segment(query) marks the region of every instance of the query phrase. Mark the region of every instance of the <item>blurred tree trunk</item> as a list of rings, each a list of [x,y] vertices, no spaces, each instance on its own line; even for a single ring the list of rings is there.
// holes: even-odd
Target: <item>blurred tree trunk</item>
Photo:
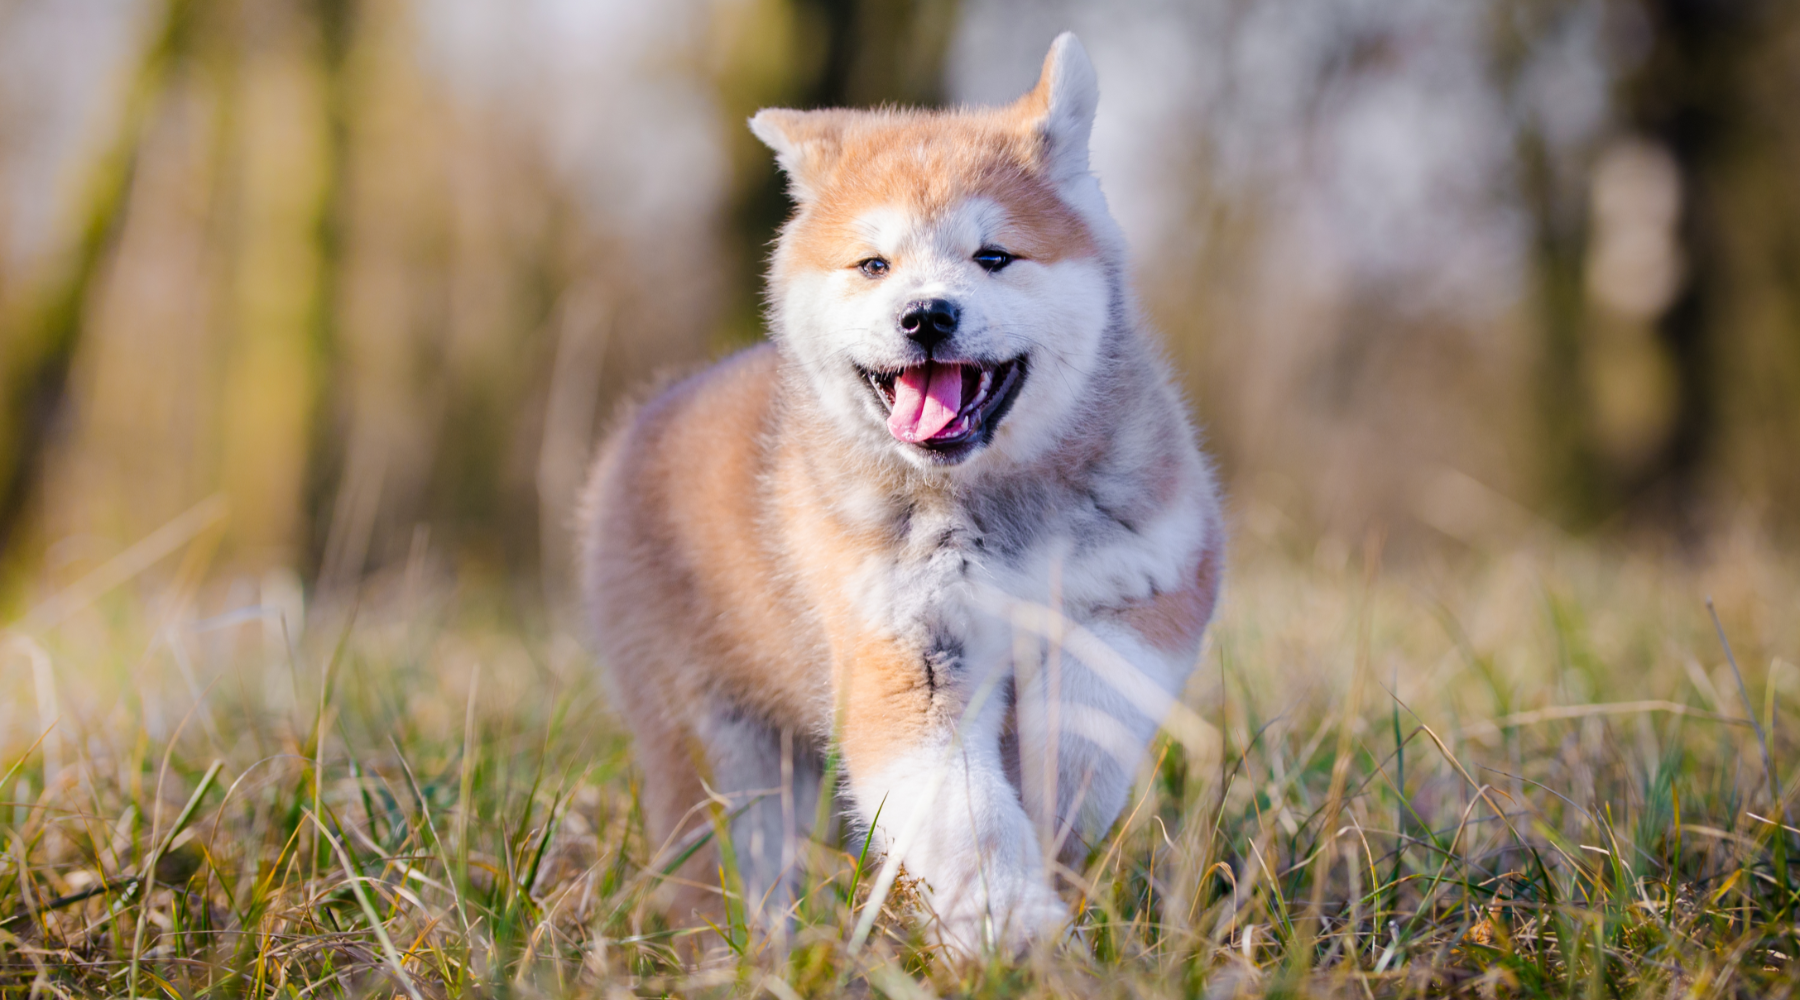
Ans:
[[[1756,114],[1765,146],[1750,172],[1749,194],[1741,198],[1760,239],[1764,240],[1770,292],[1741,365],[1759,384],[1754,403],[1755,414],[1767,427],[1759,445],[1746,450],[1766,481],[1770,506],[1791,542],[1800,537],[1800,442],[1800,181],[1800,115],[1795,114],[1795,101],[1800,95],[1800,4],[1790,3],[1772,12],[1760,55],[1763,70],[1753,81],[1746,96]]]
[[[1792,10],[1767,0],[1638,0],[1613,9],[1611,42],[1642,53],[1617,80],[1613,134],[1597,138],[1642,149],[1672,169],[1678,206],[1671,235],[1677,269],[1672,296],[1639,318],[1647,346],[1667,368],[1667,398],[1643,405],[1662,412],[1649,420],[1640,452],[1622,456],[1603,432],[1596,381],[1621,359],[1607,352],[1606,325],[1617,318],[1593,302],[1595,242],[1598,146],[1555,151],[1529,114],[1518,147],[1522,195],[1531,216],[1542,342],[1539,409],[1547,497],[1565,523],[1581,529],[1619,518],[1675,531],[1691,543],[1710,525],[1705,522],[1750,501],[1767,500],[1800,499],[1782,473],[1757,467],[1789,464],[1800,433],[1786,428],[1800,382],[1792,352],[1754,342],[1794,337],[1800,298],[1790,293],[1786,316],[1754,322],[1758,302],[1780,285],[1800,289],[1783,249],[1797,221],[1793,178],[1800,163],[1769,137],[1788,130],[1792,99],[1756,102],[1758,82],[1783,66],[1775,29],[1796,20]],[[1533,50],[1545,45],[1572,11],[1557,4],[1527,2],[1507,9],[1498,50],[1502,71],[1519,80]],[[1626,384],[1635,395],[1658,393],[1659,387],[1641,379]]]
[[[1586,172],[1591,149],[1560,147],[1552,138],[1529,80],[1535,55],[1570,27],[1565,21],[1577,13],[1561,3],[1525,1],[1515,5],[1497,4],[1493,48],[1497,77],[1516,105],[1520,126],[1515,148],[1521,200],[1531,223],[1531,275],[1540,341],[1535,378],[1539,475],[1545,500],[1561,521],[1574,526],[1591,525],[1607,508],[1598,457],[1589,432],[1585,387],[1582,382],[1583,337],[1588,319],[1584,286],[1584,263],[1589,241]]]
[[[326,78],[318,57],[318,33],[307,2],[259,2],[243,4],[241,29],[232,41],[241,51],[232,100],[237,105],[229,254],[228,343],[221,372],[219,483],[234,505],[233,538],[236,559],[247,569],[304,565],[309,525],[304,484],[320,395],[328,378],[317,347],[320,301],[330,268],[320,249],[319,220],[331,200]]]
[[[720,346],[742,346],[763,336],[761,301],[764,268],[772,238],[792,208],[772,156],[741,123],[762,106],[810,108],[891,104],[937,106],[944,97],[943,64],[956,19],[956,0],[758,0],[747,5],[739,23],[725,28],[733,40],[717,81],[717,91],[727,121],[736,176],[727,238],[735,272],[725,305]]]
[[[1622,113],[1628,126],[1667,149],[1680,173],[1681,208],[1677,236],[1687,267],[1685,285],[1656,323],[1657,334],[1674,364],[1676,383],[1673,418],[1666,437],[1626,490],[1630,502],[1688,535],[1698,529],[1707,476],[1723,470],[1709,455],[1720,443],[1721,364],[1732,337],[1729,302],[1738,292],[1726,217],[1734,166],[1747,141],[1745,70],[1752,65],[1758,30],[1772,6],[1760,0],[1643,0],[1642,8],[1651,36],[1648,56],[1623,87]]]
[[[1601,476],[1601,462],[1589,432],[1582,372],[1582,340],[1587,320],[1583,277],[1588,238],[1584,198],[1538,130],[1528,128],[1522,137],[1519,152],[1522,193],[1534,223],[1532,252],[1542,345],[1538,366],[1537,397],[1543,468],[1553,506],[1565,522],[1577,527],[1590,525],[1603,516],[1610,503]]]
[[[345,577],[360,577],[367,554],[366,538],[360,545],[340,542],[340,546],[356,553],[333,558],[330,549],[342,487],[347,453],[345,438],[349,419],[341,387],[347,379],[339,355],[339,318],[349,204],[348,190],[352,95],[348,65],[358,13],[355,0],[310,0],[310,11],[318,33],[318,56],[323,79],[325,124],[325,178],[313,237],[319,270],[309,317],[310,352],[319,375],[310,412],[310,428],[303,487],[305,570],[309,579],[328,569]]]
[[[171,75],[186,56],[199,5],[197,0],[167,0],[128,92],[114,141],[95,169],[79,214],[80,230],[64,269],[18,318],[8,323],[0,340],[0,557],[10,562],[39,486],[47,446],[63,414],[68,376],[84,326],[91,293],[116,243],[128,208],[141,142]]]

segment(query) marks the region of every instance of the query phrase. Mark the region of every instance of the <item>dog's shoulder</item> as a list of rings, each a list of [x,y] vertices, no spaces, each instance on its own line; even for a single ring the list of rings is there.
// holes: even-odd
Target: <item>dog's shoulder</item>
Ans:
[[[603,547],[634,538],[693,548],[717,542],[717,534],[748,531],[746,499],[756,491],[764,460],[764,433],[779,366],[775,348],[763,343],[737,353],[622,406],[594,461],[579,513],[590,566]]]

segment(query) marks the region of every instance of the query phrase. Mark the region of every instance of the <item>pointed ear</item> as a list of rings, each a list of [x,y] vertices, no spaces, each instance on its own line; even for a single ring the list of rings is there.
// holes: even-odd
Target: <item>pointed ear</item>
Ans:
[[[1064,32],[1054,40],[1044,62],[1040,80],[1034,89],[1017,101],[1013,108],[1038,134],[1043,145],[1042,162],[1053,179],[1060,183],[1087,174],[1089,167],[1089,141],[1098,99],[1097,77],[1085,49],[1073,33]]]
[[[796,201],[804,204],[815,199],[824,174],[837,159],[843,122],[838,114],[830,111],[806,111],[778,108],[762,109],[748,121],[751,131],[775,152],[778,165],[788,177],[790,192]]]

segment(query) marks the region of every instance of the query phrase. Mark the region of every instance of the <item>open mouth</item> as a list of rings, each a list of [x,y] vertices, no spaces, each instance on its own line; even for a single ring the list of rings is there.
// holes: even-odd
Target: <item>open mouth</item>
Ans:
[[[864,377],[888,412],[887,428],[895,439],[933,451],[954,452],[990,435],[1010,405],[1024,379],[1024,358],[993,364],[931,360],[896,371],[861,371]]]

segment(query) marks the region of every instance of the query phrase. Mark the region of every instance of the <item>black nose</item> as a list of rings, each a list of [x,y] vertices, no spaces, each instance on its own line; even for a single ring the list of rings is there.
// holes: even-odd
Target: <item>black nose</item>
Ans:
[[[956,304],[944,299],[932,299],[910,303],[906,306],[899,319],[899,326],[908,338],[928,349],[943,341],[954,333],[958,325],[959,309]]]

